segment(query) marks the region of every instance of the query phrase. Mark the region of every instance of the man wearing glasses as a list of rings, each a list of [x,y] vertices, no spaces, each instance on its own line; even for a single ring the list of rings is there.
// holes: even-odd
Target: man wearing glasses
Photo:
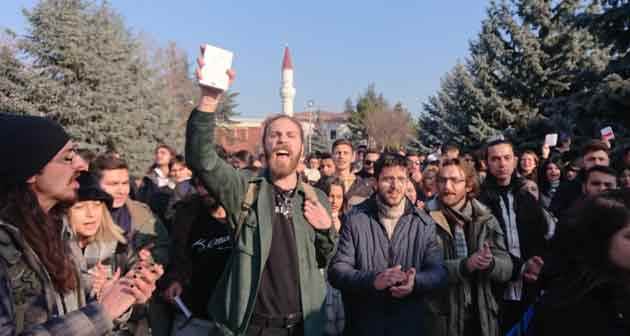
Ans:
[[[357,174],[360,178],[365,179],[370,179],[374,178],[374,166],[376,162],[380,158],[380,154],[375,148],[371,148],[366,151],[365,157],[363,161],[363,169]]]
[[[409,175],[417,190],[422,182],[422,166],[423,162],[420,159],[420,154],[416,152],[410,152],[406,154],[407,166],[409,173]]]
[[[510,279],[512,272],[512,263],[506,248],[504,234],[498,222],[489,209],[474,198],[479,189],[479,184],[473,166],[463,160],[457,159],[447,159],[442,164],[437,179],[439,198],[427,204],[431,217],[435,219],[438,239],[442,248],[448,275],[448,288],[431,296],[427,319],[430,323],[428,335],[499,335],[499,323],[496,313],[498,305],[493,294],[493,284],[504,283]]]
[[[446,285],[447,272],[443,262],[436,235],[436,225],[426,213],[417,209],[405,196],[405,187],[408,181],[408,173],[405,159],[402,155],[388,153],[382,155],[375,165],[377,192],[366,201],[354,207],[347,216],[341,231],[336,254],[329,265],[328,273],[330,284],[342,292],[346,316],[345,335],[415,335],[425,329],[425,323],[418,312],[423,311],[427,293]]]

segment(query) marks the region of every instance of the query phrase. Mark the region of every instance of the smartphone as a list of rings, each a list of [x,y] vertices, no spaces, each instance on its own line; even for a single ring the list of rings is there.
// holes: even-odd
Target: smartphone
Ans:
[[[211,87],[223,91],[227,90],[229,83],[229,77],[226,72],[232,67],[233,53],[227,50],[208,44],[205,47],[203,56],[204,64],[203,68],[201,70],[202,78],[199,82],[200,85]]]
[[[549,147],[553,147],[557,145],[558,138],[558,134],[556,133],[552,133],[554,134],[547,134],[545,137],[545,145],[548,145]]]
[[[612,127],[608,126],[600,130],[601,135],[602,139],[603,140],[607,141],[612,140],[615,138],[614,131],[613,133]]]
[[[140,260],[139,256],[139,252],[144,249],[148,250],[149,251],[154,247],[155,243],[151,240],[146,243],[138,248],[133,253],[129,258],[127,262],[128,265],[132,265],[132,267],[136,267],[135,266],[138,262]],[[147,262],[154,262],[152,254]]]

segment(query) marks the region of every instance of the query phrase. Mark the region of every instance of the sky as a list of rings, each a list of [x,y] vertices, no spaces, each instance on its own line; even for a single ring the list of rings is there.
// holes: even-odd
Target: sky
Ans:
[[[414,116],[420,112],[422,103],[439,88],[441,78],[458,62],[466,58],[469,41],[477,35],[489,0],[442,1],[438,0],[362,0],[281,1],[277,0],[252,1],[171,0],[109,0],[111,6],[124,17],[126,25],[134,32],[148,35],[158,46],[165,46],[168,41],[174,41],[187,52],[192,63],[198,54],[200,44],[207,43],[233,51],[235,55],[233,66],[238,75],[232,88],[239,93],[237,111],[244,117],[260,117],[281,111],[280,82],[283,49],[287,44],[291,51],[295,75],[294,84],[296,88],[295,111],[305,111],[308,100],[312,100],[316,108],[341,113],[346,97],[355,100],[372,83],[392,104],[400,100]],[[7,27],[19,33],[25,33],[26,23],[20,9],[32,7],[37,0],[2,0],[0,15],[0,27]]]

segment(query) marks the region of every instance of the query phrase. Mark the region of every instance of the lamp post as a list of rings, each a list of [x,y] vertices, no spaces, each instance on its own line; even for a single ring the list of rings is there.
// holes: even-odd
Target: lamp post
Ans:
[[[315,104],[314,100],[311,99],[307,101],[307,109],[309,117],[308,119],[309,121],[309,131],[307,137],[308,150],[308,154],[311,154],[312,148],[312,134],[314,130],[313,123],[313,108]]]

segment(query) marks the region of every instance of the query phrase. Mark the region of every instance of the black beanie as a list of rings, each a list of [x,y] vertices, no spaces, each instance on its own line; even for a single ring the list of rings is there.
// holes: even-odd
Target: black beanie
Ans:
[[[77,179],[80,186],[77,193],[78,197],[77,202],[90,201],[100,201],[105,203],[109,209],[113,204],[113,198],[106,192],[101,188],[95,175],[91,173],[87,172],[82,172]]]
[[[14,184],[23,182],[40,171],[70,140],[68,135],[58,123],[43,117],[10,115],[5,113],[0,113],[0,157],[4,159],[0,167],[0,184]]]

